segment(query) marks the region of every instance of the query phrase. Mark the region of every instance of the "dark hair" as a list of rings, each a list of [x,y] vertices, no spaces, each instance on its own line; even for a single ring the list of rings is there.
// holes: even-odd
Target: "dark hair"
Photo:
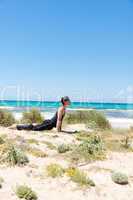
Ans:
[[[64,102],[70,102],[70,100],[68,96],[63,97],[61,98],[61,102],[64,106]]]
[[[64,106],[64,98],[63,97],[61,98],[61,102]]]

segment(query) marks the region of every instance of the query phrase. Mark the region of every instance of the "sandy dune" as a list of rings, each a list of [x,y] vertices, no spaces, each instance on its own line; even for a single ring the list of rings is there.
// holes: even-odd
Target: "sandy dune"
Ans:
[[[28,139],[36,139],[38,142],[38,144],[31,144],[35,147],[39,148],[47,153],[49,155],[45,158],[37,158],[33,156],[29,155],[30,162],[27,166],[23,167],[8,167],[0,164],[0,176],[4,178],[4,182],[3,187],[0,191],[0,200],[18,200],[14,192],[16,185],[21,184],[25,184],[32,187],[33,190],[36,191],[39,200],[46,200],[44,199],[53,200],[103,200],[133,200],[133,153],[118,153],[108,152],[108,159],[103,161],[97,161],[84,166],[79,166],[79,168],[83,170],[93,179],[97,186],[93,188],[83,189],[79,188],[76,184],[70,181],[68,177],[64,176],[60,178],[51,179],[51,178],[45,177],[45,168],[48,164],[53,163],[58,163],[67,168],[69,164],[65,157],[59,156],[56,150],[52,150],[48,148],[46,144],[41,142],[44,141],[50,142],[55,145],[65,143],[69,143],[69,144],[77,142],[74,135],[67,134],[65,133],[59,134],[54,131],[52,132],[44,132],[38,133],[22,131],[11,130],[7,128],[0,128],[0,134],[7,134],[9,138],[13,139],[20,136],[19,143]],[[116,184],[112,182],[111,178],[111,174],[112,170],[124,172],[129,175],[130,184],[126,186],[121,186]],[[83,125],[81,129],[84,129]],[[44,177],[41,176],[44,175]]]

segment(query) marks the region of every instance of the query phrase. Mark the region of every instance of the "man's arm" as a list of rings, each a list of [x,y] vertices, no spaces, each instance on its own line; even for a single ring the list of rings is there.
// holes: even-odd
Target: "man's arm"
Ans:
[[[58,115],[56,127],[58,132],[61,132],[62,130],[62,118],[64,111],[61,107],[58,112]]]

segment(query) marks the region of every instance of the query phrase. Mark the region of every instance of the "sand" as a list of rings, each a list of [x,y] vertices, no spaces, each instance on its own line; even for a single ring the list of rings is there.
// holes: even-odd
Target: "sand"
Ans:
[[[55,178],[55,179],[45,176],[45,169],[48,164],[52,163],[56,163],[60,164],[65,168],[69,166],[69,162],[65,158],[65,156],[59,156],[56,150],[52,150],[48,148],[44,141],[50,142],[55,145],[58,145],[64,143],[72,144],[78,142],[74,135],[63,133],[59,134],[54,130],[51,132],[31,132],[12,130],[8,128],[4,128],[0,127],[0,134],[6,134],[9,138],[14,139],[19,136],[18,142],[22,143],[28,139],[36,139],[38,142],[38,144],[30,144],[34,147],[38,148],[42,150],[48,154],[48,156],[44,158],[37,158],[33,156],[28,155],[30,162],[27,166],[23,167],[8,167],[4,165],[0,165],[0,176],[4,178],[4,183],[2,189],[0,189],[0,200],[16,200],[18,199],[15,194],[15,189],[17,185],[25,184],[31,187],[37,194],[39,200],[78,200],[133,200],[133,153],[124,153],[108,152],[107,159],[103,161],[98,161],[85,165],[78,165],[79,169],[83,170],[87,173],[89,177],[93,179],[97,187],[87,188],[81,188],[71,181],[70,181],[68,177],[64,176],[60,178]],[[125,186],[118,185],[114,183],[111,179],[111,171],[121,171],[129,175],[130,184]],[[79,127],[79,130],[84,130],[86,126],[82,125],[75,125],[67,127],[68,129],[72,128],[74,129]]]

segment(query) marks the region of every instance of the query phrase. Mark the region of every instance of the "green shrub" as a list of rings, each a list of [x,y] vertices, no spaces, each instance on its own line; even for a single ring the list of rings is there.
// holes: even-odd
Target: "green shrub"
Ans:
[[[88,137],[88,140],[83,140],[80,145],[75,146],[75,147],[71,153],[70,156],[73,161],[83,161],[81,160],[85,161],[100,160],[104,159],[106,155],[105,153],[105,149],[104,144],[100,136],[94,135],[90,135],[92,136]]]
[[[0,154],[1,160],[2,162],[6,162],[10,164],[12,166],[17,165],[21,166],[19,165],[26,165],[29,161],[27,157],[23,151],[19,149],[12,145],[6,145],[8,144],[2,146],[4,147],[1,150],[1,156]]]
[[[33,191],[32,190],[32,189],[24,185],[20,186],[18,186],[16,190],[16,194],[18,198],[28,200],[37,200],[37,196],[35,192]]]
[[[116,172],[112,173],[112,179],[115,183],[119,184],[124,185],[128,184],[128,176],[125,174],[119,172]]]
[[[39,110],[35,109],[32,109],[28,112],[23,112],[23,116],[21,121],[23,122],[21,123],[41,123],[45,120],[44,119]]]
[[[64,153],[70,150],[70,149],[69,145],[65,144],[62,144],[58,146],[58,152],[60,153]]]
[[[15,123],[15,119],[11,112],[10,112],[6,110],[0,109],[0,125],[6,127],[13,125]]]
[[[76,111],[68,113],[65,118],[66,123],[70,124],[83,123],[87,124],[90,128],[108,129],[112,128],[111,127],[108,120],[105,117],[103,113],[102,115],[102,113],[95,110],[92,110],[88,111]]]
[[[79,170],[80,169],[72,168],[68,168],[66,171],[67,175],[71,178],[71,180],[77,183],[81,186],[95,186],[95,183],[89,178],[88,178],[86,173]]]
[[[52,164],[48,165],[46,169],[47,173],[47,175],[53,178],[62,176],[64,172],[64,169],[58,164]]]

